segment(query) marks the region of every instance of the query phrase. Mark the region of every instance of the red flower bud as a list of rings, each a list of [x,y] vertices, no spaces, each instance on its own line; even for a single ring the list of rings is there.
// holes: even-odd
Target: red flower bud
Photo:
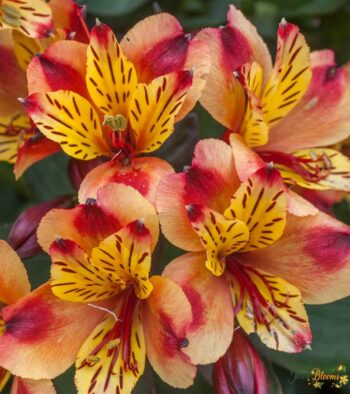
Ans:
[[[248,339],[246,335],[240,330],[235,332],[232,343],[224,356],[215,363],[213,371],[213,380],[216,394],[269,394],[269,385],[267,377],[267,373],[263,361]]]
[[[40,203],[23,211],[14,223],[8,236],[8,242],[21,258],[30,258],[41,252],[42,250],[37,241],[36,232],[39,224],[43,216],[50,210],[54,208],[67,208],[73,206],[73,195],[63,195],[52,200]]]
[[[81,183],[87,174],[94,168],[105,161],[103,158],[96,158],[96,159],[84,161],[85,160],[70,159],[68,166],[68,173],[70,181],[75,190],[78,191]]]

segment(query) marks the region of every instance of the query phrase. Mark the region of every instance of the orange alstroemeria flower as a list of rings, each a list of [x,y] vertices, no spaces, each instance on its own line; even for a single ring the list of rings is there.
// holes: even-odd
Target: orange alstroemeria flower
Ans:
[[[38,231],[38,239],[44,249],[48,248],[52,259],[51,282],[43,285],[15,304],[2,310],[6,329],[0,341],[0,364],[12,372],[37,379],[55,377],[63,372],[76,360],[76,383],[79,393],[118,393],[123,394],[130,393],[144,370],[146,357],[154,369],[163,380],[176,387],[187,387],[192,384],[197,369],[183,351],[188,345],[187,330],[193,320],[191,307],[181,287],[167,278],[156,276],[149,277],[152,253],[158,240],[159,224],[155,209],[150,202],[129,186],[118,184],[109,184],[98,190],[97,201],[91,200],[70,210],[58,209],[52,211],[45,216]],[[18,360],[19,353],[25,362]]]
[[[0,239],[0,251],[2,258],[0,266],[0,307],[1,311],[7,305],[12,305],[30,292],[30,285],[26,270],[15,251],[4,241]],[[57,394],[51,381],[47,380],[36,380],[26,379],[15,376],[11,388],[11,394],[19,394],[23,393],[34,394]],[[11,373],[5,369],[0,367],[0,392],[2,392],[8,381],[11,377]],[[6,326],[0,312],[0,337],[5,333]],[[21,354],[19,353],[16,354],[14,349],[9,348],[7,351],[20,362]]]
[[[99,166],[88,174],[80,189],[80,200],[84,201],[88,198],[94,198],[99,187],[110,182],[129,184],[138,190],[150,200],[154,200],[154,189],[160,178],[172,170],[167,163],[156,158],[133,158],[139,154],[153,152],[170,136],[174,129],[174,123],[184,117],[193,107],[198,99],[205,82],[204,76],[209,67],[209,55],[206,44],[185,34],[177,20],[169,14],[158,14],[140,22],[126,34],[120,45],[109,27],[99,22],[92,30],[88,46],[75,43],[68,48],[63,41],[51,46],[44,55],[33,60],[28,70],[29,90],[30,95],[25,101],[25,107],[38,128],[47,138],[59,143],[64,151],[71,157],[82,160],[89,160],[103,156],[113,160]]]
[[[210,139],[199,142],[196,147],[192,165],[182,173],[169,175],[160,182],[157,197],[157,204],[162,230],[167,239],[178,247],[191,252],[177,258],[166,267],[164,274],[182,286],[191,303],[195,319],[188,333],[189,345],[186,351],[193,361],[200,364],[213,362],[225,353],[232,339],[235,318],[246,333],[256,332],[268,347],[287,352],[300,352],[311,344],[311,333],[303,301],[311,303],[326,303],[349,295],[350,255],[350,227],[322,213],[301,217],[287,213],[288,199],[287,189],[279,173],[269,165],[263,164],[243,182],[239,179],[236,169],[237,163],[250,169],[252,161],[248,158],[234,156],[229,145],[222,141]]]
[[[267,47],[255,29],[239,10],[230,5],[227,25],[222,28],[211,28],[202,30],[198,35],[199,39],[207,41],[211,48],[211,56],[212,66],[200,102],[214,118],[228,129],[225,138],[231,133],[240,134],[246,145],[255,150],[265,162],[273,162],[288,185],[298,185],[304,188],[321,190],[330,189],[350,191],[350,160],[339,152],[328,147],[350,135],[350,113],[348,109],[350,102],[350,72],[349,65],[339,68],[335,64],[333,51],[327,50],[311,53],[298,27],[283,20],[279,25],[276,58],[273,68]]]
[[[59,145],[45,138],[30,120],[22,106],[18,101],[18,97],[27,95],[26,69],[30,61],[38,54],[42,53],[52,42],[70,37],[83,42],[88,42],[88,31],[83,20],[81,9],[71,0],[51,0],[48,4],[40,0],[52,13],[53,21],[52,31],[50,37],[42,38],[29,37],[17,30],[0,30],[0,160],[15,164],[14,171],[17,179],[31,165],[47,156],[60,150]]]

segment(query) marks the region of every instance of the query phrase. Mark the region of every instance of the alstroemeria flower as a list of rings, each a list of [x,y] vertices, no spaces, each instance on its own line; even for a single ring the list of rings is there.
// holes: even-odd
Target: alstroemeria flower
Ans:
[[[0,267],[0,338],[6,330],[6,325],[1,314],[1,310],[7,305],[12,305],[30,292],[30,285],[26,270],[15,251],[4,241],[0,239],[0,253],[2,257]],[[23,393],[34,394],[57,394],[51,381],[47,380],[36,380],[26,379],[15,376],[11,389],[11,394],[19,394]],[[1,393],[8,381],[11,377],[11,373],[5,369],[0,367],[0,391]],[[9,348],[8,352],[20,362],[21,354],[16,354],[14,349]]]
[[[349,76],[348,66],[337,69],[332,51],[328,50],[311,53],[298,27],[283,20],[279,26],[276,59],[273,68],[267,47],[255,29],[241,12],[230,6],[228,14],[228,23],[225,27],[205,29],[198,34],[199,39],[207,41],[211,45],[212,64],[207,83],[200,102],[215,119],[229,129],[226,134],[233,133],[240,134],[247,145],[256,151],[265,162],[273,162],[285,180],[287,184],[313,189],[325,189],[350,190],[350,160],[337,151],[326,147],[347,137],[350,132],[350,118],[348,108],[350,103]]]
[[[195,363],[211,363],[224,354],[232,339],[234,317],[247,333],[256,332],[267,346],[281,351],[300,352],[311,344],[311,333],[302,299],[310,303],[325,303],[347,296],[350,292],[348,284],[349,276],[350,231],[349,227],[322,213],[311,216],[299,217],[287,213],[288,195],[284,182],[276,169],[263,165],[241,183],[236,170],[236,163],[231,149],[226,143],[216,140],[204,140],[197,144],[192,166],[183,173],[169,175],[160,182],[157,197],[157,207],[163,232],[169,241],[178,247],[191,252],[177,258],[166,267],[164,274],[182,286],[192,305],[195,320],[188,333],[189,345],[186,351]],[[239,161],[240,166],[251,167],[251,160],[242,156]]]
[[[15,29],[30,37],[40,38],[41,37],[46,37],[49,35],[52,28],[52,13],[48,4],[43,0],[1,0],[0,5],[0,29]]]
[[[170,165],[156,158],[133,158],[137,154],[153,152],[173,133],[175,123],[193,108],[205,83],[204,76],[209,67],[209,56],[206,44],[185,34],[175,18],[167,14],[158,14],[140,22],[128,32],[119,45],[110,27],[98,22],[91,32],[89,46],[74,45],[67,53],[63,43],[55,43],[42,57],[32,60],[28,73],[30,96],[24,101],[28,113],[42,133],[50,139],[59,143],[67,154],[77,159],[88,160],[103,156],[114,159],[90,172],[80,189],[80,201],[96,196],[96,191],[100,186],[109,182],[119,182],[131,185],[150,198],[148,191],[152,187],[151,183],[170,171]]]
[[[17,179],[31,165],[47,156],[60,150],[59,145],[45,138],[30,120],[23,108],[18,101],[18,97],[27,95],[27,84],[25,72],[28,64],[32,58],[44,51],[52,42],[69,37],[74,37],[75,40],[88,41],[88,32],[83,20],[80,8],[71,0],[51,0],[45,7],[49,6],[53,16],[53,27],[52,36],[45,38],[35,38],[29,37],[19,31],[4,30],[0,32],[0,146],[0,160],[15,164],[14,171]]]
[[[151,265],[151,254],[157,242],[159,229],[158,219],[154,207],[134,189],[129,186],[118,184],[109,184],[98,190],[97,201],[91,200],[70,210],[56,209],[47,214],[42,221],[38,234],[39,241],[44,249],[48,247],[52,259],[51,282],[40,287],[14,305],[2,310],[6,329],[0,341],[0,364],[15,373],[36,378],[56,377],[76,361],[76,382],[79,393],[130,393],[144,369],[146,357],[161,378],[175,387],[186,387],[192,384],[196,369],[182,349],[189,345],[186,337],[187,329],[193,320],[191,307],[182,289],[169,279],[157,276],[149,277]],[[23,358],[23,363],[9,351],[10,347]]]

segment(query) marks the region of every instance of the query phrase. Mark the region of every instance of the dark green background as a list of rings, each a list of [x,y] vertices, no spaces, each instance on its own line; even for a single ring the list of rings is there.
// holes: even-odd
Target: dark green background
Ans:
[[[323,306],[307,306],[314,337],[313,351],[306,351],[300,355],[289,355],[266,350],[255,340],[269,367],[271,375],[273,393],[299,394],[316,393],[332,393],[327,386],[322,390],[311,390],[304,379],[298,379],[292,384],[294,374],[299,377],[309,374],[311,369],[317,367],[330,371],[340,364],[345,364],[350,374],[350,298]],[[232,2],[237,6],[252,20],[274,52],[277,25],[282,17],[299,25],[312,49],[333,48],[339,65],[350,59],[350,0],[304,0],[264,1],[244,0]],[[96,17],[110,24],[120,37],[139,20],[160,10],[174,14],[180,20],[186,31],[194,31],[207,26],[216,26],[224,24],[229,1],[225,0],[166,0],[155,2],[147,0],[87,0],[80,2],[88,5],[88,24],[92,25]],[[19,182],[15,182],[10,165],[0,164],[0,236],[5,239],[12,223],[23,209],[38,202],[47,200],[57,195],[72,192],[66,173],[67,159],[63,154],[58,154],[32,167]],[[184,152],[190,150],[194,143],[193,137],[196,127],[200,137],[209,136],[220,136],[222,129],[203,110],[196,108],[198,122],[195,116],[178,127],[178,132],[183,138],[173,139],[161,153],[163,157],[168,156],[175,146],[177,151]],[[179,392],[162,383],[148,368],[135,391],[138,394],[163,394]],[[48,279],[49,259],[44,254],[25,262],[34,288]],[[59,394],[76,393],[73,382],[73,369],[54,381]],[[154,269],[158,270],[180,252],[164,242],[156,258],[162,262]],[[194,387],[181,392],[196,394],[213,393],[210,384],[199,374]],[[346,203],[342,203],[335,207],[335,212],[342,221],[350,222],[349,210]],[[178,157],[172,157],[173,164],[178,168],[190,161],[189,155],[182,155],[182,159]],[[343,390],[334,390],[333,393],[350,393],[350,384]],[[192,136],[189,143],[184,142],[188,134]]]

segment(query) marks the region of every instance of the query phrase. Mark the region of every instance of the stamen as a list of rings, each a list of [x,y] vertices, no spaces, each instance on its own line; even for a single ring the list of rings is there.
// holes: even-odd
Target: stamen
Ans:
[[[96,309],[98,309],[102,311],[106,312],[112,316],[115,320],[116,321],[122,321],[117,317],[116,313],[106,308],[89,303],[87,305]]]
[[[324,179],[329,176],[332,166],[332,164],[329,158],[325,153],[319,154],[313,151],[309,151],[309,156],[300,156],[300,157],[287,153],[275,151],[262,151],[258,153],[265,162],[274,162],[276,169],[281,165],[281,169],[286,168],[291,170],[307,181],[316,183]],[[293,179],[288,179],[289,181],[293,181]]]
[[[91,354],[87,356],[85,360],[86,360],[86,362],[89,367],[93,367],[94,366],[101,361],[100,357]]]

